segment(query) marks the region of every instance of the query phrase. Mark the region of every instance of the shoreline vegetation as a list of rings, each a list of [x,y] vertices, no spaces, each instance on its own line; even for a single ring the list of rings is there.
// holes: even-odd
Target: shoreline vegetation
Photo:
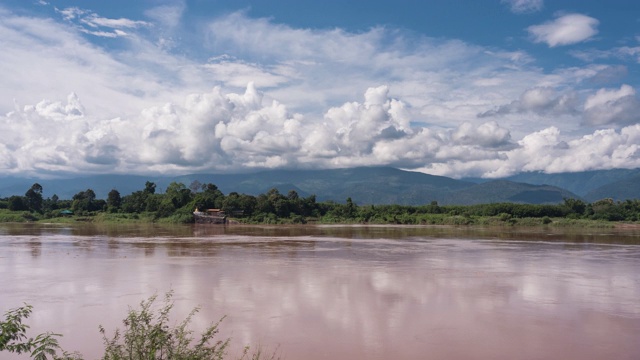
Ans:
[[[195,180],[190,186],[175,182],[171,183],[163,193],[156,192],[156,184],[147,181],[144,189],[123,196],[115,189],[111,190],[106,199],[97,199],[94,191],[90,189],[77,193],[70,199],[60,199],[55,195],[44,200],[42,186],[36,183],[25,192],[24,196],[16,195],[0,199],[0,222],[93,223],[194,223],[194,209],[219,209],[228,215],[229,223],[254,224],[360,224],[383,225],[455,225],[510,226],[602,227],[640,227],[640,200],[628,200],[617,202],[611,199],[604,199],[591,203],[576,199],[566,199],[558,204],[497,203],[473,205],[439,205],[436,201],[420,206],[396,205],[358,205],[348,197],[343,204],[331,201],[317,202],[315,195],[301,197],[293,189],[285,195],[274,189],[257,196],[235,193],[223,194],[213,183],[202,184]]]

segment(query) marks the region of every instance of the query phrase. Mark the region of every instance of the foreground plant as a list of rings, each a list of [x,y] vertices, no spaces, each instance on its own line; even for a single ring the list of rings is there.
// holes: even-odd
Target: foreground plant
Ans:
[[[50,332],[40,334],[33,338],[28,338],[26,332],[29,326],[23,323],[24,319],[28,318],[32,311],[32,306],[25,304],[25,306],[15,309],[10,310],[5,313],[5,320],[0,322],[0,351],[5,351],[18,354],[29,353],[34,360],[45,360],[49,359],[62,360],[80,359],[76,354],[68,353],[60,348],[57,338],[63,335]],[[59,350],[62,355],[57,355]]]
[[[195,307],[184,320],[175,326],[169,326],[169,314],[173,307],[172,297],[174,292],[169,292],[165,295],[164,303],[158,310],[154,310],[157,294],[141,302],[139,309],[129,309],[127,316],[123,321],[124,331],[116,329],[112,337],[108,337],[103,326],[98,326],[105,345],[103,360],[223,360],[227,355],[230,339],[216,340],[215,338],[219,331],[219,326],[224,317],[217,322],[211,324],[197,339],[188,327],[194,315],[200,310]],[[57,338],[63,335],[48,332],[29,339],[26,334],[27,326],[22,322],[31,314],[32,305],[26,306],[5,312],[5,320],[0,322],[0,350],[18,354],[29,353],[34,360],[82,360],[79,354],[66,352],[59,345]],[[259,360],[265,357],[260,346],[253,353],[247,345],[239,359]],[[272,360],[276,358],[275,352],[266,358]]]
[[[194,342],[193,331],[187,328],[193,316],[198,312],[199,308],[193,309],[189,314],[179,325],[172,327],[168,326],[170,312],[173,307],[172,292],[165,294],[165,303],[156,315],[152,309],[152,306],[156,300],[157,296],[153,296],[147,300],[140,302],[140,310],[130,309],[127,316],[123,321],[125,328],[122,334],[119,329],[115,331],[113,338],[109,339],[104,328],[100,325],[99,329],[103,336],[105,347],[104,360],[135,359],[154,359],[158,360],[167,359],[177,360],[186,359],[198,360],[202,359],[213,360],[224,359],[231,339],[217,340],[213,339],[219,331],[219,325],[221,320],[213,324],[203,332],[198,340]]]

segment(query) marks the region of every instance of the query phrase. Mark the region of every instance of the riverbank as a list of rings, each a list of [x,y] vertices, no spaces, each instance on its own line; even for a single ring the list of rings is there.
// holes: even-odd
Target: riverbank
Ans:
[[[556,217],[514,217],[508,214],[501,214],[497,216],[468,216],[441,214],[422,214],[418,216],[409,216],[385,218],[377,218],[367,221],[348,219],[337,219],[332,217],[286,218],[265,218],[261,221],[244,218],[230,218],[228,224],[233,225],[243,224],[252,225],[308,225],[321,224],[348,225],[358,224],[365,225],[444,225],[467,226],[512,226],[538,227],[601,228],[640,229],[640,222],[626,222],[583,219],[575,219]],[[95,223],[104,224],[167,224],[184,223],[184,221],[176,222],[169,218],[156,218],[153,213],[112,213],[102,212],[86,215],[60,215],[53,217],[49,217],[36,213],[0,209],[0,223],[15,222],[56,223],[63,224]]]

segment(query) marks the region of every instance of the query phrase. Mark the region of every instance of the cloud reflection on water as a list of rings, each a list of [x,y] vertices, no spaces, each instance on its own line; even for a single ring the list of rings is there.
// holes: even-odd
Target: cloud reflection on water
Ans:
[[[92,357],[101,342],[96,330],[98,323],[113,331],[127,310],[149,295],[174,289],[177,313],[185,314],[195,305],[203,306],[193,325],[201,329],[226,314],[222,332],[238,346],[249,344],[279,345],[286,358],[322,359],[379,358],[495,358],[619,358],[640,353],[640,345],[632,338],[640,329],[640,261],[639,245],[609,244],[605,236],[600,243],[590,242],[598,236],[589,235],[576,242],[558,241],[563,235],[497,233],[479,229],[475,240],[471,229],[433,228],[333,227],[276,229],[269,227],[195,229],[188,227],[162,231],[154,238],[152,230],[112,230],[109,236],[103,232],[54,230],[10,232],[0,225],[0,285],[4,290],[0,305],[2,310],[27,302],[34,304],[33,331],[55,330],[66,334],[62,344]]]

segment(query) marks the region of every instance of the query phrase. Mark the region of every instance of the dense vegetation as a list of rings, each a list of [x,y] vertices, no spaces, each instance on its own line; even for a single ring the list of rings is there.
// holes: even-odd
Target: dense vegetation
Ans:
[[[165,305],[154,309],[156,295],[140,303],[139,311],[131,308],[123,321],[124,331],[116,329],[112,337],[107,336],[107,331],[100,325],[99,330],[102,335],[104,346],[104,353],[101,358],[105,360],[138,360],[149,359],[160,360],[165,359],[182,360],[220,360],[228,358],[229,339],[216,340],[221,320],[212,324],[196,339],[193,335],[193,330],[189,329],[190,322],[198,311],[197,307],[181,322],[171,326],[170,313],[173,307],[172,292],[165,295]],[[17,354],[29,354],[33,360],[83,360],[82,355],[76,352],[64,351],[57,340],[63,335],[49,332],[30,337],[26,334],[29,327],[24,322],[32,313],[32,306],[26,305],[6,312],[4,320],[0,319],[0,351]],[[277,357],[275,353],[265,356],[260,348],[251,349],[247,346],[238,358],[255,360],[266,358],[273,360]]]
[[[45,219],[49,221],[71,219],[89,221],[144,221],[184,223],[194,222],[192,213],[196,209],[220,209],[239,222],[252,223],[305,223],[309,222],[332,223],[419,224],[548,224],[554,219],[618,221],[638,221],[640,217],[640,200],[627,200],[621,202],[605,199],[590,203],[575,199],[565,199],[561,204],[549,205],[510,203],[497,203],[461,206],[451,205],[441,206],[436,201],[420,206],[390,205],[375,205],[358,206],[348,197],[344,203],[328,202],[317,202],[315,195],[301,197],[293,189],[285,195],[274,189],[256,196],[232,192],[225,196],[213,183],[202,184],[195,180],[189,187],[181,183],[172,182],[162,194],[158,192],[154,183],[147,181],[144,188],[123,197],[115,188],[108,193],[107,199],[97,199],[94,191],[90,189],[77,193],[70,199],[60,199],[55,195],[44,200],[42,186],[36,183],[21,196],[16,195],[0,199],[0,221],[32,221]]]

